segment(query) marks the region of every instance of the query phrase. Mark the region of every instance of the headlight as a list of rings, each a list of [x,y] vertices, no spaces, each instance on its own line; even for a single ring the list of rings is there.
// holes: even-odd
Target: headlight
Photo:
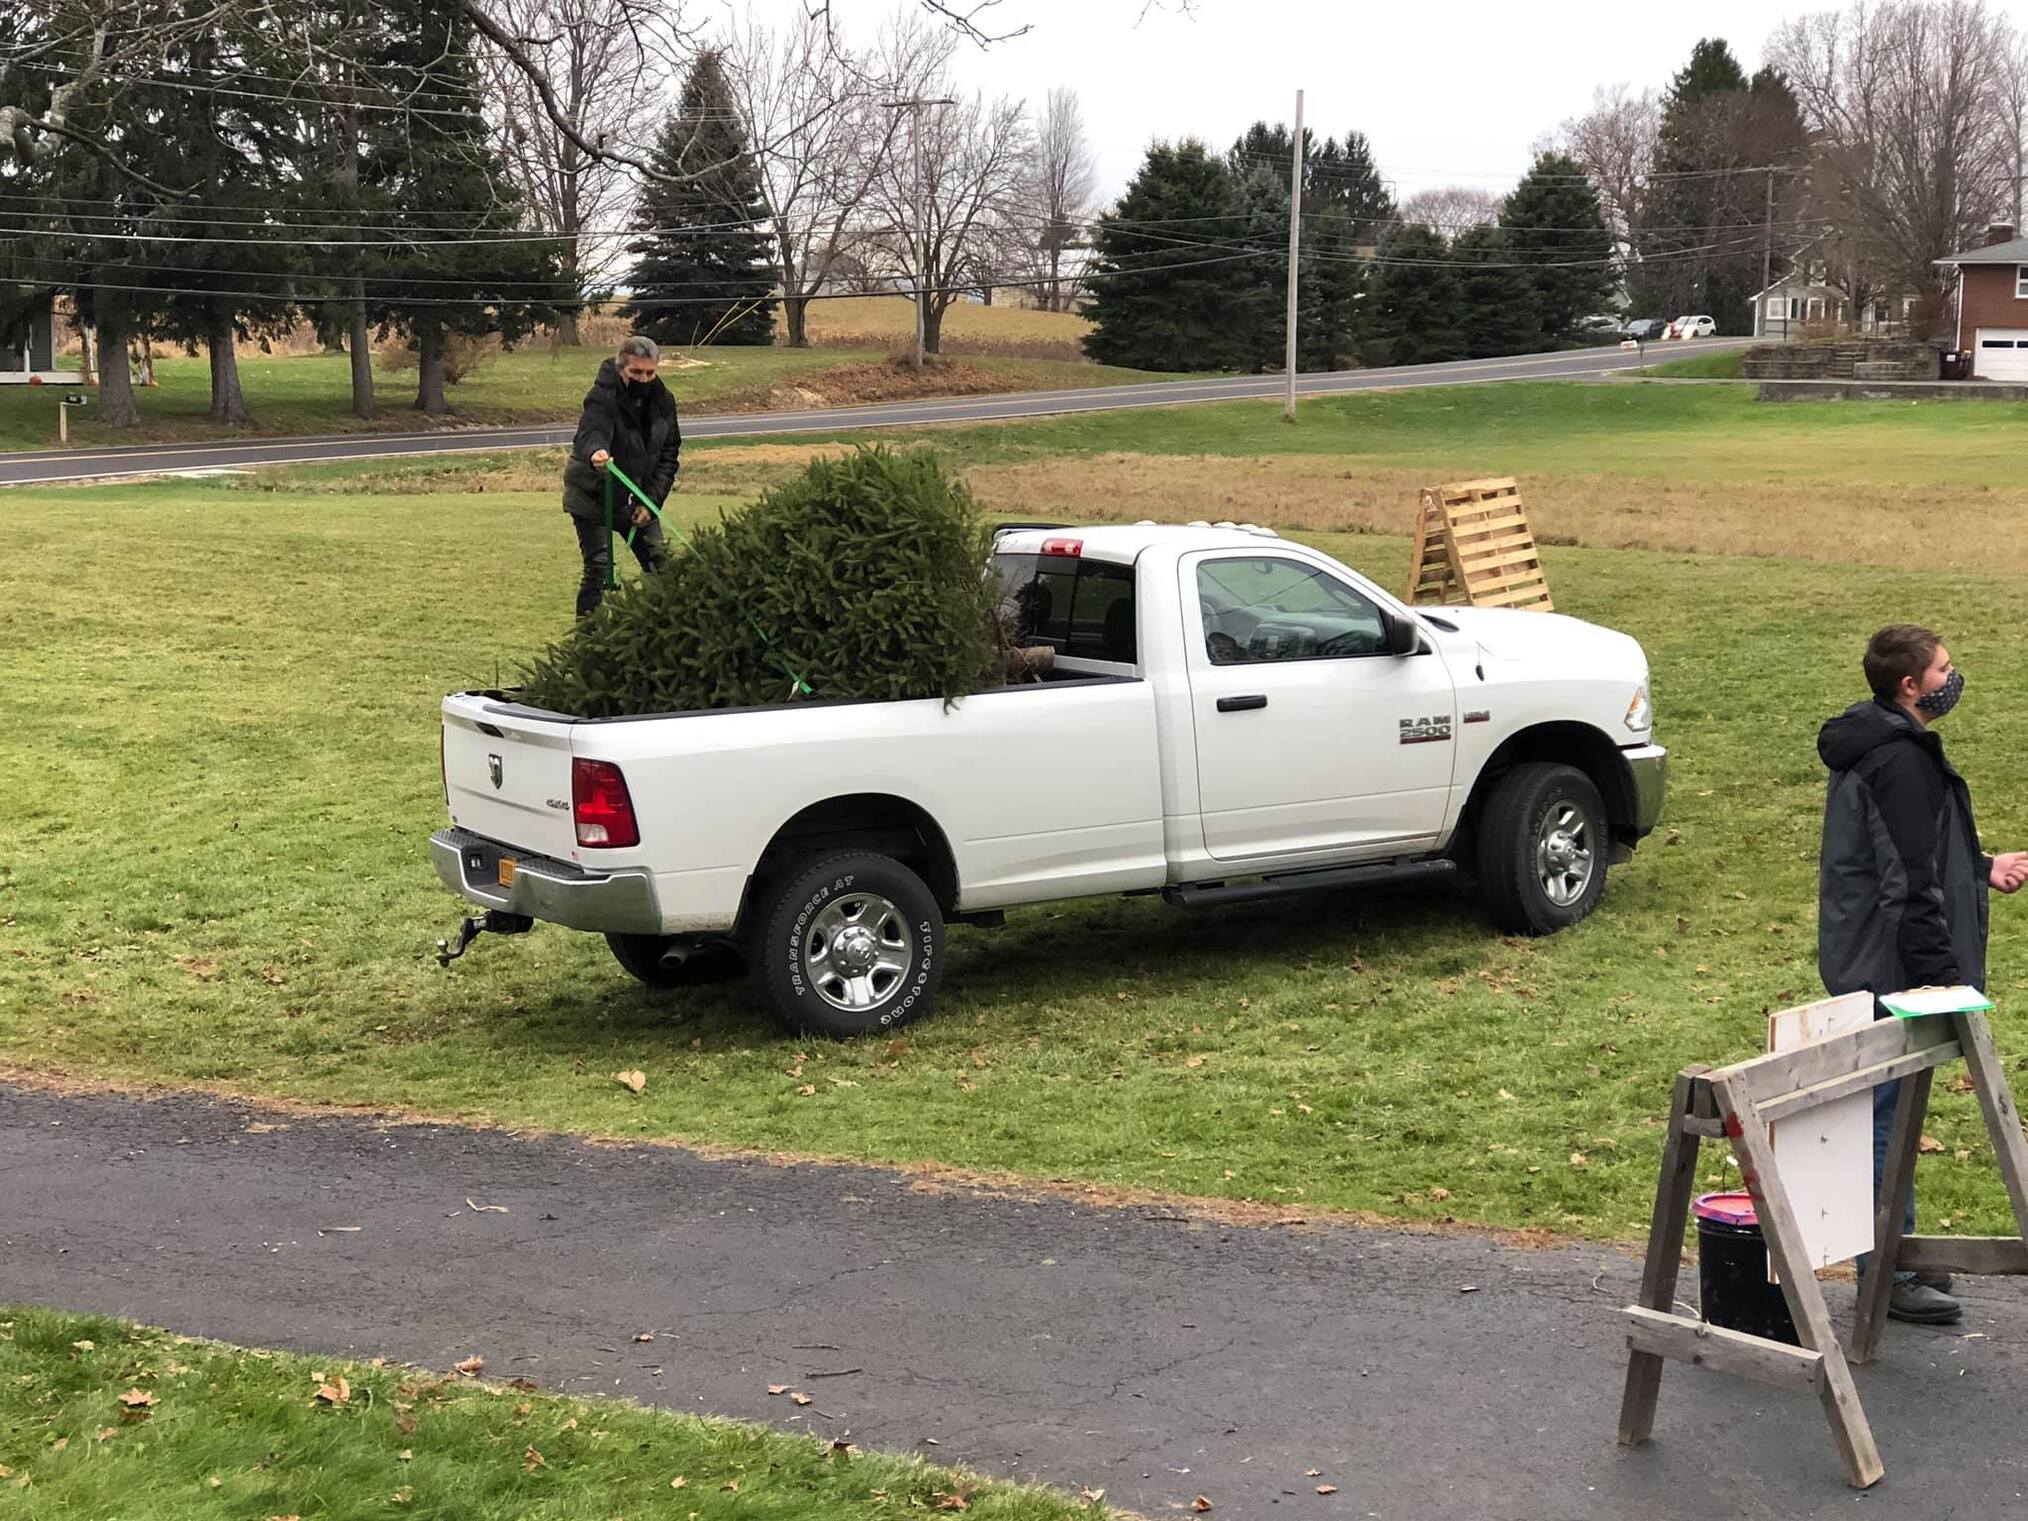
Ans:
[[[1629,704],[1624,721],[1628,730],[1639,733],[1649,731],[1652,726],[1652,712],[1647,684],[1643,682],[1636,690]]]

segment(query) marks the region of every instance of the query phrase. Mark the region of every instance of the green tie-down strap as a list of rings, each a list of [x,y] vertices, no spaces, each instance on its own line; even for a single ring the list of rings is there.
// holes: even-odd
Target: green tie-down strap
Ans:
[[[612,483],[616,479],[686,547],[694,548],[679,526],[669,520],[638,484],[633,481],[614,463],[609,460],[606,469],[606,499],[608,539],[608,587],[616,584],[611,538],[613,530],[612,499]],[[778,651],[760,623],[741,603],[750,626],[766,652],[792,680],[792,695],[815,697],[814,690]],[[630,526],[626,538],[630,547],[633,543],[634,529]]]

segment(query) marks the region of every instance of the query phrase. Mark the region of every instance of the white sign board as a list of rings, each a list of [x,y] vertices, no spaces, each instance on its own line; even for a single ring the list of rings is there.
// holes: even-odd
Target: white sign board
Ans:
[[[1790,1117],[1769,1127],[1775,1158],[1810,1261],[1820,1269],[1871,1251],[1874,1244],[1873,1131],[1872,1091],[1863,1091]],[[1773,1013],[1769,1018],[1769,1049],[1776,1054],[1865,1027],[1874,1021],[1874,999],[1863,991]]]

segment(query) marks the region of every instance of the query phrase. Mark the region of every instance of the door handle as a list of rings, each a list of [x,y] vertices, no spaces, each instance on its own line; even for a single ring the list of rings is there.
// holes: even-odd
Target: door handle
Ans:
[[[1219,712],[1224,713],[1264,709],[1268,704],[1268,697],[1262,694],[1222,697],[1217,699],[1216,705]]]

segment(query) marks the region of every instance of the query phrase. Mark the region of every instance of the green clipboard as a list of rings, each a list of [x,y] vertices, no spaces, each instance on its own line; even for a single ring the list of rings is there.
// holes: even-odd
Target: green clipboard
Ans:
[[[1995,1006],[1980,989],[1967,985],[1917,988],[1880,996],[1880,1003],[1897,1017],[1910,1018],[1949,1013],[1991,1011]]]

